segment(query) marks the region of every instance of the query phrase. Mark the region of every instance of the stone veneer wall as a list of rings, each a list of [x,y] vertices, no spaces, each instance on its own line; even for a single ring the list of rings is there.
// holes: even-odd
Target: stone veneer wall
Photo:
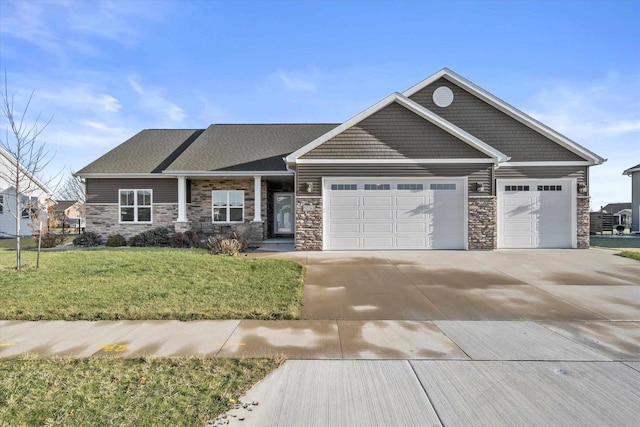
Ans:
[[[495,196],[476,197],[470,196],[468,208],[468,245],[470,250],[492,250],[497,248],[497,201]]]
[[[88,203],[85,205],[86,211],[86,231],[96,233],[105,239],[112,234],[121,234],[127,239],[132,236],[156,227],[166,227],[172,230],[174,229],[174,222],[177,218],[177,204],[152,204],[152,212],[153,224],[119,224],[119,206],[116,204],[96,204]]]
[[[321,251],[323,248],[323,231],[322,226],[323,222],[322,207],[322,197],[314,196],[298,196],[296,199],[296,227],[295,246],[297,250]]]
[[[587,196],[577,196],[577,249],[588,249],[590,246],[590,198]]]
[[[244,219],[244,224],[248,224],[251,230],[251,241],[261,241],[267,237],[266,221],[267,217],[267,184],[265,180],[261,184],[262,199],[261,204],[261,214],[262,222],[253,222],[255,210],[254,178],[234,179],[191,180],[191,202],[187,207],[187,216],[190,222],[190,228],[209,234],[223,233],[236,230],[240,223],[222,224],[212,223],[212,190],[244,190],[245,194]]]

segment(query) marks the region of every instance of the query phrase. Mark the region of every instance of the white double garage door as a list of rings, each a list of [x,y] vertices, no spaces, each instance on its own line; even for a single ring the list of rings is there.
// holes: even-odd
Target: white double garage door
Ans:
[[[347,178],[343,179],[325,179],[323,185],[323,244],[325,250],[433,249],[466,249],[468,245],[468,184],[466,178],[403,179],[399,178]],[[571,209],[571,180],[563,181],[504,181],[498,180],[498,247],[504,248],[511,247],[529,248],[540,247],[576,247],[572,237],[572,220],[575,216],[575,210]],[[553,191],[547,190],[551,184],[555,187]]]

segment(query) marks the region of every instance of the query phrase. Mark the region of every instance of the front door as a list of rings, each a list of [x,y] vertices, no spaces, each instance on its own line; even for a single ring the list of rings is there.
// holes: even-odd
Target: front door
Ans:
[[[294,234],[294,193],[274,193],[274,197],[275,201],[274,206],[274,234]]]

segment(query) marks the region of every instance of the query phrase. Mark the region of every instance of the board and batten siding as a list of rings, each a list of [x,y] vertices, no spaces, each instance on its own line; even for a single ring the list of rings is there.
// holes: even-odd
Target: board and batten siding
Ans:
[[[87,203],[119,203],[119,189],[149,189],[153,190],[153,203],[177,203],[178,197],[178,192],[177,179],[164,179],[160,178],[156,179],[147,179],[143,178],[139,179],[108,179],[88,178],[86,181],[86,187]]]
[[[468,177],[469,185],[469,195],[488,195],[491,188],[491,172],[494,164],[479,164],[473,163],[471,164],[339,164],[335,165],[325,164],[301,164],[297,166],[296,185],[298,196],[320,196],[322,189],[322,177],[378,177],[382,178],[401,177],[411,178]],[[485,193],[477,193],[475,190],[478,183],[484,185]],[[311,183],[312,192],[307,192],[307,183]]]
[[[441,78],[414,94],[410,98],[441,117],[468,132],[494,148],[511,157],[511,161],[580,161],[585,159],[557,144],[531,128],[478,98],[445,78]],[[452,104],[442,108],[435,105],[433,101],[433,93],[439,86],[445,86],[453,91],[454,96]]]
[[[419,159],[442,158],[486,158],[486,155],[397,103],[393,103],[363,120],[356,125],[348,129],[302,156],[301,159],[363,159],[372,158],[376,159],[385,158],[395,159],[410,158]]]

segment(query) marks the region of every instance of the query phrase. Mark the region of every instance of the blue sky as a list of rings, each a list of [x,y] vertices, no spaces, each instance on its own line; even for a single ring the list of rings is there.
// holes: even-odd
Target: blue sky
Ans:
[[[630,179],[620,174],[640,160],[640,1],[428,1],[322,1],[220,1],[94,1],[0,0],[0,68],[7,72],[10,91],[19,105],[35,89],[31,113],[54,118],[40,139],[55,156],[46,173],[53,176],[61,169],[77,170],[144,128],[203,128],[212,123],[343,122],[395,91],[402,91],[446,66],[609,160],[604,165],[591,168],[592,208],[611,202],[630,201]]]

